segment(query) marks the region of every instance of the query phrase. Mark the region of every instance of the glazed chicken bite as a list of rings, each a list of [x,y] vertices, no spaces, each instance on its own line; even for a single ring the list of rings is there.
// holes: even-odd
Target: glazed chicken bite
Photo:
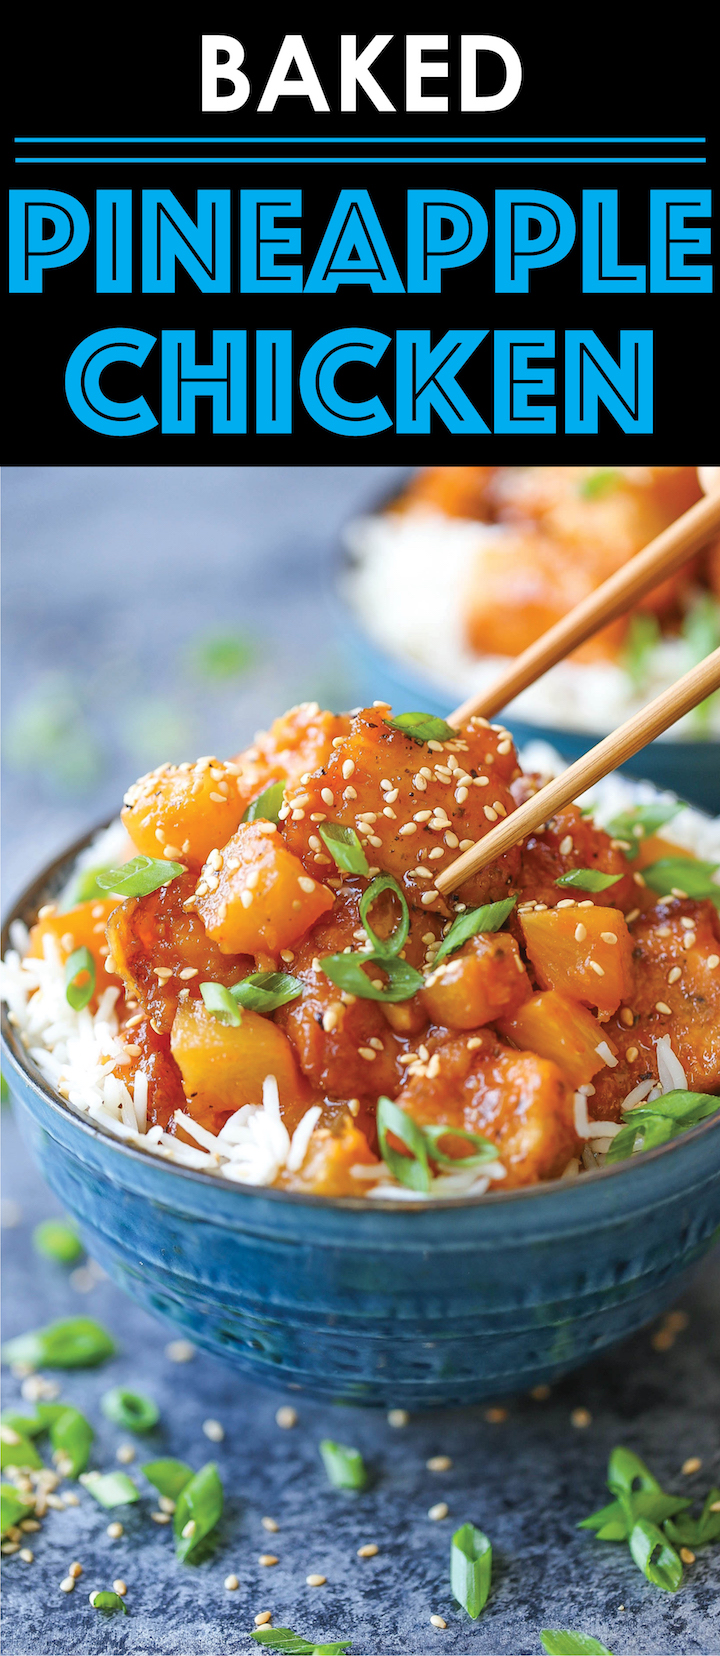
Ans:
[[[335,737],[328,760],[321,770],[288,788],[280,815],[287,844],[309,869],[326,868],[328,854],[319,830],[322,823],[337,823],[356,830],[371,868],[395,875],[410,902],[446,915],[452,911],[434,889],[435,877],[516,807],[509,786],[519,772],[513,743],[502,727],[490,728],[485,720],[473,720],[451,737],[420,742],[389,724],[390,708],[383,703],[354,715],[347,735]],[[476,905],[505,897],[518,871],[520,852],[516,849],[462,885],[454,899]]]

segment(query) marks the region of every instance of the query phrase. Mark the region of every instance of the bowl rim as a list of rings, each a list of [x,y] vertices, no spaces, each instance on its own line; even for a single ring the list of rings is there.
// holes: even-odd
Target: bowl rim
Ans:
[[[32,1074],[29,1065],[33,1062],[10,1023],[6,1004],[2,1002],[0,1016],[1,1044],[32,1090],[62,1118],[68,1117],[92,1139],[108,1145],[131,1159],[182,1177],[203,1188],[211,1185],[225,1192],[234,1191],[241,1197],[256,1197],[327,1210],[408,1214],[461,1211],[574,1193],[589,1185],[594,1188],[612,1178],[634,1173],[720,1127],[720,1119],[714,1115],[661,1146],[611,1166],[585,1173],[581,1178],[539,1181],[534,1185],[507,1190],[492,1190],[476,1196],[439,1198],[428,1202],[343,1196],[326,1196],[268,1186],[244,1184],[157,1157],[119,1138],[79,1108],[59,1096],[34,1063],[37,1075]],[[119,818],[113,815],[83,834],[42,869],[20,893],[3,922],[0,937],[0,954],[3,958],[10,944],[9,927],[29,910],[37,912],[43,893],[56,877],[60,877],[95,837]]]

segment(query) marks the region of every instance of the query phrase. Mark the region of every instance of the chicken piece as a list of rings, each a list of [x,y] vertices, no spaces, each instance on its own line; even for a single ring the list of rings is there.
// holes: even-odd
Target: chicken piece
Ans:
[[[346,731],[349,726],[349,715],[336,715],[320,708],[317,702],[299,704],[274,721],[268,732],[258,731],[254,744],[238,754],[236,762],[241,770],[243,792],[249,801],[256,799],[272,782],[287,779],[295,782],[304,772],[312,772],[326,763],[334,737]]]
[[[93,957],[96,976],[96,987],[89,1004],[92,1010],[96,1010],[99,999],[107,987],[118,984],[119,979],[113,968],[114,963],[106,940],[106,928],[109,917],[117,907],[117,898],[110,898],[102,900],[94,899],[62,912],[49,905],[35,925],[31,928],[28,955],[32,958],[42,958],[44,953],[43,940],[52,936],[56,941],[63,965],[78,948],[86,947]]]
[[[487,492],[497,468],[477,466],[447,466],[422,469],[410,481],[402,496],[393,503],[393,510],[402,512],[422,510],[438,512],[446,516],[482,521],[489,520],[492,514]]]
[[[225,954],[240,952],[275,957],[282,951],[292,947],[334,903],[333,893],[307,873],[301,861],[288,850],[273,823],[262,820],[242,824],[221,851],[216,851],[202,871],[193,902],[208,934]]]
[[[495,822],[515,808],[509,784],[519,773],[513,742],[502,727],[490,728],[484,720],[471,720],[454,738],[421,743],[388,725],[390,706],[383,704],[354,715],[348,734],[335,739],[328,762],[319,772],[288,788],[282,811],[282,831],[290,849],[312,870],[327,869],[327,853],[317,827],[326,820],[356,829],[371,867],[393,874],[404,889],[409,903],[449,917],[454,909],[433,891],[435,876],[450,865],[460,851],[484,836]],[[464,884],[454,898],[471,906],[505,897],[518,871],[520,854],[516,848]]]
[[[137,1073],[146,1074],[148,1082],[147,1128],[158,1125],[174,1134],[172,1119],[175,1110],[186,1110],[187,1106],[179,1070],[171,1054],[169,1033],[158,1033],[148,1018],[143,1018],[139,1024],[126,1025],[121,1031],[130,1051],[130,1064],[118,1067],[115,1073],[132,1091]],[[212,1131],[217,1130],[209,1116],[207,1120],[194,1107],[192,1114]]]
[[[181,992],[189,999],[199,998],[201,982],[213,981],[229,987],[254,969],[252,959],[245,955],[223,953],[207,934],[200,918],[186,909],[185,903],[194,896],[196,877],[188,873],[173,880],[146,896],[114,904],[108,932],[111,954],[128,994],[139,1001],[157,1032],[170,1032]]]
[[[427,980],[421,997],[433,1023],[455,1029],[470,1030],[512,1014],[531,993],[530,985],[514,938],[507,932],[479,934],[437,967]]]
[[[384,1164],[373,1156],[365,1136],[351,1119],[344,1116],[335,1131],[323,1125],[313,1132],[305,1159],[300,1169],[293,1173],[283,1170],[277,1182],[282,1188],[325,1196],[347,1196],[364,1197],[372,1181],[353,1177],[353,1167],[377,1167],[378,1181],[384,1175]]]
[[[664,899],[632,925],[634,988],[616,1016],[605,1027],[605,1033],[620,1053],[618,1067],[595,1078],[596,1093],[591,1102],[591,1115],[596,1119],[620,1119],[620,1103],[641,1080],[649,1076],[657,1083],[658,1072],[655,1048],[660,1037],[670,1035],[672,1047],[684,1069],[690,1091],[720,1092],[720,916],[710,901]]]
[[[502,536],[488,537],[478,542],[465,602],[465,630],[470,648],[478,654],[517,656],[596,588],[603,577],[597,573],[594,562],[531,527],[521,528],[508,527]],[[626,629],[625,621],[611,623],[575,652],[572,659],[614,658],[620,646]]]
[[[142,854],[153,858],[164,857],[196,870],[200,868],[213,848],[224,845],[240,821],[249,799],[237,763],[202,757],[193,765],[162,765],[133,784],[125,796],[122,820],[133,842]]]
[[[333,912],[321,919],[295,955],[290,969],[304,984],[303,997],[279,1008],[275,1017],[292,1042],[302,1070],[317,1091],[336,1099],[356,1098],[375,1101],[381,1093],[394,1094],[402,1083],[404,1072],[398,1060],[408,1043],[390,1027],[387,1012],[403,1011],[421,997],[393,1008],[372,1000],[345,995],[326,975],[317,963],[323,956],[361,949],[364,932],[360,935],[359,903],[365,881],[347,881],[338,894]],[[420,965],[426,949],[418,930],[426,925],[425,915],[415,918],[404,954],[411,964]],[[378,935],[386,935],[391,928],[387,912],[378,914],[380,902],[372,907],[372,923]],[[420,1004],[419,1028],[426,1026],[428,1016]]]
[[[605,831],[583,816],[578,806],[572,804],[558,811],[544,829],[529,833],[523,846],[519,880],[520,902],[528,900],[554,907],[561,901],[574,895],[580,900],[589,900],[599,906],[610,906],[625,911],[637,907],[639,887],[633,879],[633,872],[639,865],[635,863],[629,864],[623,852]],[[615,884],[597,892],[567,890],[557,885],[557,881],[572,869],[591,869],[605,874],[623,876]]]
[[[439,1048],[420,1073],[417,1066],[395,1102],[420,1124],[448,1123],[448,1137],[440,1141],[443,1151],[458,1158],[468,1154],[467,1141],[450,1137],[453,1127],[484,1135],[497,1145],[498,1156],[508,1171],[502,1189],[515,1188],[558,1176],[580,1147],[574,1124],[573,1089],[555,1064],[532,1053],[511,1050],[485,1031],[480,1035],[453,1040]]]
[[[272,1074],[277,1081],[282,1113],[289,1132],[293,1131],[311,1100],[310,1091],[299,1072],[291,1045],[283,1031],[269,1018],[243,1009],[239,1025],[225,1024],[208,1012],[202,1001],[189,1001],[179,1003],[172,1028],[171,1051],[180,1073],[188,1112],[198,1120],[202,1112],[211,1111],[216,1124],[211,1130],[218,1131],[226,1117],[246,1104],[262,1104],[263,1080]]]

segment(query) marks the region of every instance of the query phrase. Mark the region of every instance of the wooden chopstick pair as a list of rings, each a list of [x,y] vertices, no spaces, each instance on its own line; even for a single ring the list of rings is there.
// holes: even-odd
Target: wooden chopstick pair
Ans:
[[[530,684],[598,630],[627,611],[643,595],[676,570],[720,529],[720,492],[699,501],[541,637],[503,671],[489,689],[469,699],[449,715],[448,723],[459,727],[473,715],[490,718]],[[650,703],[603,740],[511,814],[480,841],[454,861],[434,882],[443,895],[450,893],[471,876],[496,859],[552,815],[629,758],[720,687],[720,649],[716,650]]]

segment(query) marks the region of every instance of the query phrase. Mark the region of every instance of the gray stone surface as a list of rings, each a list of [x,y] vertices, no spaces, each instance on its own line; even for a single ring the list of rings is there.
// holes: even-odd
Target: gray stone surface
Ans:
[[[38,1258],[29,1244],[33,1224],[58,1208],[32,1167],[5,1110],[6,1217],[20,1219],[4,1236],[5,1338],[58,1316],[85,1312],[102,1319],[117,1337],[120,1352],[104,1369],[63,1376],[63,1396],[88,1413],[98,1431],[93,1463],[107,1469],[123,1436],[102,1418],[98,1398],[118,1381],[148,1391],[161,1406],[161,1424],[137,1459],[170,1453],[196,1464],[215,1457],[225,1485],[226,1509],[212,1557],[199,1568],[176,1564],[170,1532],[151,1523],[152,1495],[122,1513],[127,1533],[114,1544],[105,1534],[109,1517],[82,1489],[79,1507],[51,1513],[33,1544],[36,1562],[5,1561],[5,1656],[109,1656],[230,1656],[255,1649],[248,1636],[256,1612],[272,1608],[274,1622],[319,1639],[351,1638],[353,1656],[423,1656],[437,1650],[494,1656],[536,1656],[542,1626],[580,1628],[602,1639],[617,1656],[719,1656],[718,1554],[701,1553],[675,1598],[648,1586],[622,1546],[601,1545],[574,1525],[603,1499],[607,1453],[618,1442],[637,1450],[670,1489],[695,1494],[720,1481],[720,1267],[709,1261],[684,1303],[691,1320],[670,1351],[654,1351],[648,1330],[558,1387],[549,1402],[507,1399],[508,1420],[493,1426],[480,1408],[433,1413],[394,1431],[382,1415],[266,1392],[203,1354],[181,1367],[163,1355],[170,1334],[105,1281],[81,1295],[66,1270]],[[5,484],[5,661],[9,764],[4,800],[7,893],[15,893],[42,861],[114,807],[128,778],[166,754],[171,737],[183,753],[234,749],[285,702],[305,693],[347,703],[353,688],[331,585],[341,519],[393,482],[386,470],[124,471],[9,471]],[[477,1624],[454,1605],[447,1584],[451,1529],[468,1518],[487,1530],[494,1547],[493,1590]],[[188,652],[199,635],[238,628],[258,639],[257,664],[242,677],[213,686],[193,675]],[[316,1446],[326,1434],[359,1447],[373,1470],[373,1485],[359,1497],[342,1496],[327,1485]],[[86,742],[74,767],[53,765],[47,714],[63,693],[70,708],[56,743],[61,750],[76,722]],[[89,1606],[88,1593],[119,1575],[128,1582],[128,1616],[103,1617]],[[63,1597],[58,1584],[75,1557],[85,1569],[74,1595]],[[281,1401],[298,1407],[298,1426],[282,1432],[273,1418]],[[201,1431],[208,1416],[223,1422],[225,1441],[212,1446]],[[452,1456],[452,1470],[433,1475],[424,1462],[438,1452]],[[593,1414],[587,1430],[573,1429],[569,1414],[580,1405]],[[684,1478],[679,1469],[688,1455],[702,1456],[702,1472]],[[379,1556],[362,1562],[355,1554],[365,1540],[378,1543]],[[449,1519],[432,1523],[427,1508],[446,1499]],[[270,1538],[259,1524],[263,1513],[276,1517],[281,1530]],[[256,1560],[272,1546],[280,1563],[266,1570]],[[237,1593],[225,1592],[222,1579],[233,1570],[241,1580]],[[304,1577],[317,1570],[328,1585],[310,1590]],[[448,1620],[445,1632],[429,1626],[435,1611]],[[9,1378],[5,1402],[14,1402],[20,1383]]]

